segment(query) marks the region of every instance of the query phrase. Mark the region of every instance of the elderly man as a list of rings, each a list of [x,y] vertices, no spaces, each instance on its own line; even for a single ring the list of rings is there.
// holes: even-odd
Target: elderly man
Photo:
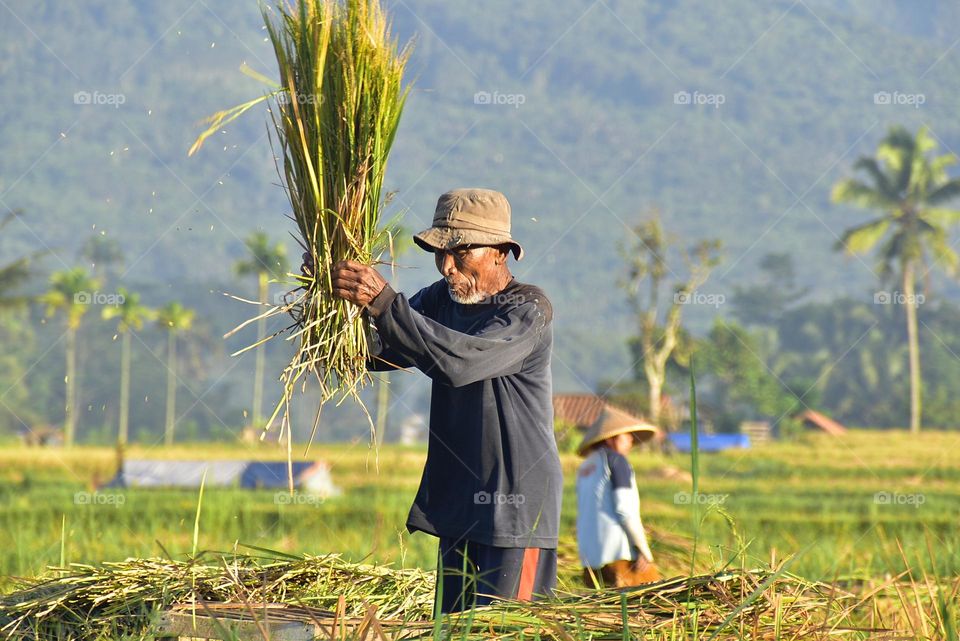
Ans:
[[[486,604],[494,597],[525,599],[551,594],[555,584],[562,477],[554,435],[550,362],[552,342],[552,308],[542,289],[514,279],[507,264],[510,252],[519,261],[524,251],[510,236],[510,204],[500,192],[483,189],[456,189],[440,196],[431,227],[413,237],[420,248],[434,253],[436,266],[443,278],[408,298],[392,289],[374,268],[346,260],[333,267],[334,294],[367,309],[382,344],[371,367],[379,370],[416,367],[432,380],[428,451],[420,487],[408,517],[407,529],[439,536],[441,612],[451,612]]]

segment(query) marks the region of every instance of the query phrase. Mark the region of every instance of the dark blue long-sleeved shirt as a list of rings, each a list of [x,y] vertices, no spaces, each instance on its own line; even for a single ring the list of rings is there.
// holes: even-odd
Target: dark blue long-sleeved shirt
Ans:
[[[451,300],[445,281],[441,279],[408,299],[387,286],[368,307],[383,346],[372,364],[374,370],[415,367],[432,379],[428,453],[419,490],[408,517],[407,528],[445,537],[463,538],[492,546],[555,548],[557,544],[562,485],[562,476],[554,434],[550,362],[552,343],[552,308],[542,289],[513,280],[489,301],[469,306]]]

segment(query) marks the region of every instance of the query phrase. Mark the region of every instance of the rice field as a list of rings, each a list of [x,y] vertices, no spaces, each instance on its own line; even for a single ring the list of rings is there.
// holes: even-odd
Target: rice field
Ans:
[[[840,439],[812,436],[795,444],[776,444],[745,451],[701,456],[700,506],[704,516],[697,555],[704,568],[733,557],[748,567],[797,554],[790,571],[810,580],[851,582],[897,574],[905,569],[904,555],[912,568],[943,577],[960,576],[960,458],[955,454],[960,435],[940,432],[913,438],[904,433],[859,432]],[[11,445],[0,451],[0,574],[6,587],[11,576],[34,576],[60,561],[85,563],[167,555],[177,558],[192,551],[197,492],[182,490],[92,491],[114,475],[116,454],[109,448],[78,448],[72,451],[32,450]],[[398,568],[434,568],[436,551],[435,539],[422,534],[411,535],[404,530],[405,515],[415,494],[425,453],[424,449],[382,445],[378,459],[365,443],[312,446],[309,457],[328,461],[342,495],[322,501],[265,490],[206,489],[199,526],[199,549],[230,551],[239,543],[291,553],[340,553],[347,560],[394,564]],[[640,486],[644,523],[651,530],[652,548],[660,565],[680,571],[689,561],[689,538],[692,534],[690,482],[683,478],[689,457],[641,452],[632,455]],[[252,451],[244,445],[186,445],[169,449],[129,450],[129,457],[285,459],[285,449],[268,446]],[[572,581],[576,571],[573,480],[577,457],[563,457],[565,476],[561,580]]]
[[[267,490],[205,489],[199,521],[195,521],[199,492],[186,490],[95,490],[115,473],[116,453],[108,448],[79,448],[69,451],[4,447],[0,456],[0,620],[9,620],[12,591],[41,576],[59,582],[19,594],[39,598],[35,606],[22,602],[27,622],[58,598],[67,617],[102,598],[108,622],[122,627],[88,638],[152,638],[130,621],[147,621],[159,606],[202,586],[219,600],[225,590],[241,603],[265,597],[268,585],[245,579],[237,567],[263,577],[261,566],[286,579],[272,587],[303,611],[366,630],[382,624],[396,638],[541,638],[624,639],[639,630],[649,639],[707,639],[906,638],[955,640],[960,589],[960,459],[953,454],[960,436],[938,431],[915,438],[899,432],[858,431],[840,439],[811,435],[796,443],[779,443],[744,451],[700,455],[699,496],[691,497],[688,455],[636,452],[632,456],[642,497],[643,515],[656,561],[670,581],[624,595],[597,592],[585,597],[577,578],[573,480],[578,458],[563,455],[566,482],[559,572],[561,601],[539,605],[510,604],[444,623],[442,630],[425,618],[436,555],[435,539],[404,531],[405,514],[416,492],[425,451],[416,447],[382,446],[376,454],[364,443],[313,446],[309,458],[327,460],[342,495],[324,500]],[[160,449],[129,448],[128,457],[286,459],[286,447],[196,444]],[[63,628],[58,614],[53,626],[33,629],[40,638],[76,638],[78,628]],[[364,611],[372,602],[394,615],[392,621]],[[694,504],[702,518],[694,549]],[[332,592],[348,593],[332,608]],[[359,576],[375,576],[360,590]]]

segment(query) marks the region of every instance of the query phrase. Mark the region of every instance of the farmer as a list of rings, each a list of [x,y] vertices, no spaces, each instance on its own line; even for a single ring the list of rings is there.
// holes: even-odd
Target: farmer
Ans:
[[[660,578],[641,522],[638,490],[634,471],[626,457],[637,438],[653,436],[660,430],[608,405],[601,415],[588,431],[578,451],[585,459],[578,470],[576,486],[577,496],[577,535],[579,555],[583,566],[583,579],[588,587],[625,587],[655,581]]]
[[[562,479],[553,426],[551,365],[552,307],[541,288],[515,280],[507,264],[510,253],[519,261],[524,251],[511,236],[511,208],[503,193],[485,189],[456,189],[440,196],[431,227],[413,237],[418,246],[432,253],[442,278],[408,298],[392,289],[374,268],[347,260],[332,267],[334,294],[365,308],[375,327],[381,346],[370,366],[377,370],[416,367],[432,380],[428,451],[420,486],[406,522],[409,532],[422,531],[439,538],[439,562],[442,568],[440,611],[454,612],[489,603],[494,596],[524,600],[551,593],[556,584],[557,546]]]

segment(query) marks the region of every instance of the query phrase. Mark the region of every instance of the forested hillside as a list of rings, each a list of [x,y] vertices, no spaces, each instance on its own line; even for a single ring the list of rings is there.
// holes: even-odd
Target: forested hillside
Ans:
[[[400,40],[416,39],[409,77],[414,83],[390,165],[387,187],[397,192],[392,207],[409,231],[428,226],[437,195],[454,186],[487,186],[506,192],[514,208],[514,234],[528,250],[515,274],[545,287],[556,310],[556,390],[595,390],[598,384],[633,377],[627,340],[636,330],[622,293],[623,248],[631,226],[656,207],[668,232],[687,244],[710,237],[723,240],[723,260],[703,289],[733,301],[735,289],[764,283],[759,261],[770,252],[789,255],[803,299],[825,305],[840,298],[868,306],[880,285],[874,258],[845,258],[833,248],[842,232],[871,214],[829,202],[830,188],[897,123],[913,131],[926,124],[944,153],[960,148],[960,47],[954,47],[960,7],[944,1],[730,0],[722,3],[664,0],[598,0],[594,2],[402,0],[388,2]],[[267,137],[265,108],[256,108],[212,138],[196,156],[186,157],[204,116],[262,94],[264,86],[239,71],[242,63],[271,77],[277,73],[256,2],[213,1],[136,2],[15,0],[0,7],[0,212],[23,212],[0,232],[0,264],[45,249],[24,292],[41,292],[51,271],[90,263],[78,254],[91,234],[115,239],[124,256],[110,271],[105,290],[127,285],[155,307],[174,299],[199,310],[183,407],[202,432],[242,424],[253,357],[229,358],[250,336],[221,341],[219,336],[253,312],[222,293],[252,296],[254,281],[235,276],[233,264],[245,255],[244,238],[258,228],[287,243],[294,264],[299,253],[287,232],[292,228]],[[8,413],[54,423],[62,370],[61,325],[37,307],[17,313],[1,329],[9,367],[0,376]],[[117,364],[113,328],[91,314],[82,342],[88,431],[109,430]],[[147,327],[135,356],[134,409],[143,425],[159,421],[163,333]],[[430,258],[415,249],[401,256],[400,287],[412,291],[436,278]],[[732,305],[690,305],[685,322],[694,335],[706,336],[716,316],[733,317]],[[958,296],[956,286],[935,269],[926,280],[931,306]],[[397,405],[399,414],[425,409],[425,386],[417,383]],[[859,424],[877,419],[827,396],[836,411]],[[269,372],[278,373],[291,349],[277,341],[270,348]],[[940,353],[954,338],[926,336],[924,349]],[[903,337],[883,335],[875,343],[898,349]]]

